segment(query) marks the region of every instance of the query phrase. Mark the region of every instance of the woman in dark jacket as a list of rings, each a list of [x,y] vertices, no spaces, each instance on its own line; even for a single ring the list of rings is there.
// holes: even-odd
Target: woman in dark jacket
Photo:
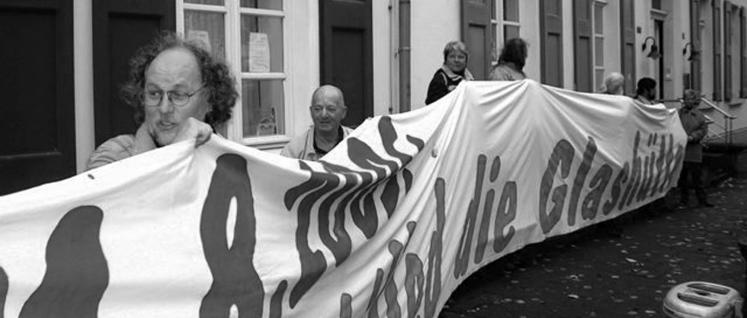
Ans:
[[[437,100],[446,95],[451,91],[463,80],[473,80],[474,78],[467,68],[468,53],[465,44],[459,41],[448,42],[443,51],[444,59],[444,63],[435,73],[429,85],[425,103],[429,104]]]

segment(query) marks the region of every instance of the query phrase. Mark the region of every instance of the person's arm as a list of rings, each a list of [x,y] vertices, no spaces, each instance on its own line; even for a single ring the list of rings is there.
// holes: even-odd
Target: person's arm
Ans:
[[[697,128],[692,131],[689,137],[691,138],[691,142],[695,142],[696,143],[701,141],[707,134],[708,129],[708,125],[704,116],[705,115],[703,115],[699,113],[697,117],[696,117],[698,121],[699,124]]]
[[[133,156],[135,151],[136,136],[128,135],[120,135],[106,141],[97,148],[90,156],[86,165],[86,170],[89,170],[103,166],[113,162],[118,161]]]
[[[209,140],[213,132],[212,127],[206,123],[198,120],[194,118],[188,118],[181,127],[174,140],[174,143],[186,140],[196,139],[195,148],[203,144]]]
[[[443,76],[441,72],[437,72],[434,76],[430,83],[428,88],[427,97],[425,103],[430,104],[436,101],[442,97],[448,94],[449,92],[446,81]]]

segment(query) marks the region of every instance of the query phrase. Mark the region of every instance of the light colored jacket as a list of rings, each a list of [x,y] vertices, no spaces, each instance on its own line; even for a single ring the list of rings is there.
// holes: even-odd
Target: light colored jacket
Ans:
[[[703,146],[701,142],[706,135],[708,130],[707,123],[705,116],[697,109],[686,110],[684,107],[679,112],[680,120],[684,129],[688,136],[688,142],[686,147],[684,161],[687,162],[694,162],[698,163],[702,162]]]
[[[315,161],[321,158],[322,156],[316,153],[314,146],[314,127],[312,124],[304,134],[295,137],[282,149],[281,154],[283,156],[300,159]],[[341,126],[343,133],[343,139],[347,137],[352,130],[350,127]]]

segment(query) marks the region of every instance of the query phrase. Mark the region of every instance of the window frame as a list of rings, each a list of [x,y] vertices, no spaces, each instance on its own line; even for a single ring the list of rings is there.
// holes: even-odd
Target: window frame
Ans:
[[[500,23],[500,27],[501,31],[498,39],[503,41],[497,42],[500,43],[505,44],[507,40],[505,36],[507,27],[516,27],[521,35],[521,1],[516,0],[517,4],[517,20],[515,21],[505,19],[505,2],[509,0],[506,0],[501,1],[500,11],[496,13],[496,19],[499,19]]]
[[[208,12],[223,13],[224,25],[225,60],[236,80],[236,88],[239,95],[233,108],[231,118],[226,125],[226,137],[231,140],[260,149],[272,149],[280,147],[291,139],[292,133],[292,110],[289,101],[294,100],[291,89],[292,85],[288,70],[289,61],[292,61],[290,40],[288,12],[293,0],[283,0],[282,10],[250,8],[242,8],[239,0],[224,0],[223,6],[215,5],[186,3],[185,0],[177,0],[176,11],[176,29],[179,34],[186,34],[184,17],[186,11]],[[247,15],[277,18],[281,18],[283,54],[283,67],[282,72],[272,72],[260,73],[242,72],[241,57],[241,15]],[[283,120],[284,133],[273,135],[244,137],[243,116],[243,80],[281,80],[283,87],[283,115],[277,118],[278,121]]]
[[[601,63],[597,63],[597,41],[602,41],[602,46],[601,48],[602,52],[601,56],[604,56],[605,42],[604,28],[601,32],[596,28],[597,23],[596,8],[601,6],[602,12],[601,11],[602,25],[604,22],[604,9],[608,4],[607,0],[592,0],[592,12],[591,16],[592,20],[592,42],[593,52],[592,56],[593,74],[593,82],[598,88],[603,85],[604,75],[602,75],[602,79],[596,77],[598,73],[604,74],[606,69],[604,61]]]

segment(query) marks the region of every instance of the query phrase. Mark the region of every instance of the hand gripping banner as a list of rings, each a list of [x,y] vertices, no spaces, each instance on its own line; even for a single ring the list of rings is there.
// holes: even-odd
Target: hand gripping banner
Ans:
[[[436,317],[453,290],[471,273],[506,254],[530,244],[616,217],[665,195],[678,179],[686,137],[675,112],[660,105],[642,105],[625,96],[586,94],[549,87],[527,80],[518,82],[467,82],[434,104],[412,112],[369,119],[319,162],[298,161],[247,147],[214,136],[209,143],[196,149],[188,142],[162,148],[60,181],[0,198],[0,317]]]

